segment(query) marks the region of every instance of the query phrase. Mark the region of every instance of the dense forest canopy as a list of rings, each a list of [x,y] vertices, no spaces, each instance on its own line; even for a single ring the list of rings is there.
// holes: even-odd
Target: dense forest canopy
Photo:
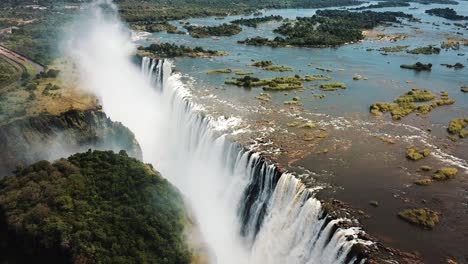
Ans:
[[[148,165],[129,157],[122,151],[118,154],[108,151],[90,151],[53,162],[41,161],[27,167],[17,169],[14,176],[0,179],[0,262],[40,262],[45,259],[48,263],[56,261],[63,263],[128,263],[132,262],[147,263],[189,263],[190,254],[184,238],[183,229],[189,218],[185,217],[183,201],[179,192]]]

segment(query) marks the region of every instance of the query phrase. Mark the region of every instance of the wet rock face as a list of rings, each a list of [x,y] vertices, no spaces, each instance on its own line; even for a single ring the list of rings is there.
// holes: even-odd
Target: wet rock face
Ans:
[[[118,122],[114,122],[107,117],[104,112],[93,110],[82,111],[76,110],[71,110],[57,116],[46,114],[25,118],[0,126],[0,177],[8,175],[19,165],[26,165],[39,160],[51,160],[89,149],[108,150],[113,150],[117,152],[124,149],[130,156],[138,159],[142,159],[141,149],[132,132],[127,128]]]

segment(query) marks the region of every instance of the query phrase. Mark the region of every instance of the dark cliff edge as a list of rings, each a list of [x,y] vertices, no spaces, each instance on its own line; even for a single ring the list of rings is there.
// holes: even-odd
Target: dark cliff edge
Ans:
[[[143,163],[134,158],[130,158],[124,150],[116,154],[111,151],[86,151],[53,162],[40,161],[29,166],[16,169],[14,176],[8,176],[0,179],[0,263],[168,263],[203,263],[193,261],[194,257],[186,238],[186,228],[193,224],[191,218],[187,213],[181,193],[148,164]]]
[[[142,160],[142,153],[140,147],[133,134],[129,129],[119,122],[113,122],[104,112],[97,110],[71,110],[58,115],[44,114],[23,118],[0,126],[0,167],[0,176],[10,175],[17,166],[24,166],[40,160],[52,160],[89,149],[108,150],[118,151],[125,150],[129,156]]]

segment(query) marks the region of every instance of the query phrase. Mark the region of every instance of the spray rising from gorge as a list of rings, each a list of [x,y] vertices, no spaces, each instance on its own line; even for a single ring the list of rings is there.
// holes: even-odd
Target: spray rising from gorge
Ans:
[[[116,6],[110,0],[91,3],[88,15],[77,21],[66,42],[66,52],[77,66],[81,80],[81,86],[95,94],[100,100],[104,110],[112,119],[121,122],[133,131],[142,148],[144,161],[151,163],[167,178],[181,190],[194,213],[201,236],[209,248],[211,263],[350,263],[362,261],[362,257],[352,254],[351,247],[358,242],[356,236],[357,228],[337,229],[340,219],[332,220],[326,216],[319,201],[313,198],[311,192],[290,174],[283,174],[257,154],[249,152],[214,129],[211,119],[196,112],[189,98],[189,92],[181,81],[179,74],[172,74],[172,61],[142,58],[138,67],[132,59],[134,47],[130,40],[128,31],[118,18]]]

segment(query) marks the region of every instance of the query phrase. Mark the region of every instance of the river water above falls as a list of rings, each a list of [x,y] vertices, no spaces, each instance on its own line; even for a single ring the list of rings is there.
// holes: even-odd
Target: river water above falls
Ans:
[[[248,121],[258,103],[254,98],[261,90],[246,90],[223,85],[225,75],[207,75],[205,71],[221,68],[242,69],[255,72],[259,78],[293,74],[263,72],[247,66],[252,60],[271,60],[277,64],[294,67],[294,72],[302,75],[320,73],[315,67],[331,68],[333,72],[325,73],[337,81],[344,81],[349,88],[338,93],[330,93],[322,100],[303,100],[305,112],[318,114],[328,121],[322,125],[336,126],[338,120],[346,129],[336,129],[338,138],[365,144],[358,152],[347,153],[352,157],[343,161],[342,157],[333,159],[337,165],[322,157],[306,157],[300,161],[307,171],[325,166],[329,170],[343,168],[345,163],[358,157],[369,157],[375,143],[368,141],[379,133],[405,133],[406,139],[413,140],[415,132],[418,140],[433,143],[437,159],[446,161],[466,169],[466,152],[448,153],[438,147],[444,143],[419,128],[390,122],[377,126],[367,112],[369,105],[375,101],[391,100],[414,86],[430,89],[435,92],[446,91],[457,100],[457,104],[442,111],[435,110],[423,121],[413,117],[406,122],[428,122],[442,133],[449,119],[467,113],[468,98],[460,95],[459,86],[468,82],[466,68],[458,71],[439,66],[440,63],[454,63],[466,58],[456,54],[468,51],[465,46],[459,51],[443,51],[438,55],[412,55],[404,53],[383,57],[379,52],[365,50],[390,45],[382,42],[368,41],[335,49],[310,49],[251,47],[236,44],[237,40],[256,35],[271,36],[271,30],[279,24],[269,23],[256,29],[246,29],[237,36],[218,39],[194,39],[187,35],[153,34],[152,37],[167,42],[196,46],[230,52],[228,56],[206,59],[180,58],[174,63],[179,73],[172,73],[173,65],[171,61],[161,61],[143,58],[138,68],[130,61],[134,48],[125,29],[116,17],[104,15],[97,6],[87,22],[80,26],[87,29],[73,31],[69,55],[74,59],[82,76],[86,77],[83,84],[100,98],[105,112],[113,119],[122,122],[134,132],[142,147],[144,159],[149,162],[182,191],[194,212],[200,232],[211,253],[210,258],[213,263],[358,263],[363,261],[362,256],[355,255],[351,247],[361,241],[357,238],[358,228],[337,229],[340,219],[332,220],[326,216],[310,182],[307,186],[291,174],[281,172],[257,153],[251,152],[232,140],[232,124]],[[361,173],[363,167],[375,168],[365,163],[382,164],[366,158],[358,167],[351,167],[359,184],[345,177],[336,183],[352,190],[346,194],[356,201],[358,193],[368,201],[367,193],[392,196],[393,181],[380,181],[390,188],[369,190],[371,185],[366,185],[368,175]],[[432,24],[416,24],[424,29],[421,37],[402,40],[398,45],[410,44],[415,47],[430,44],[439,44],[443,39]],[[419,60],[436,65],[431,73],[416,73],[399,69],[399,64],[411,64]],[[315,10],[267,10],[264,15],[279,14],[288,17],[311,15]],[[215,107],[232,107],[229,118],[219,119],[219,114],[207,105],[199,104],[200,100],[210,103],[211,98]],[[411,240],[416,231],[408,229],[407,249],[415,241],[429,241],[430,235],[424,234]],[[224,20],[208,19],[188,20],[194,24],[218,24],[238,17],[229,17]],[[272,102],[279,104],[297,94],[272,93]],[[376,214],[374,222],[384,226],[401,222],[385,220],[386,214]],[[431,22],[442,20],[423,14],[423,6],[417,5],[416,16]],[[391,169],[382,165],[376,173],[392,179]],[[412,32],[411,25],[386,30],[398,32]],[[367,81],[351,81],[355,73],[368,77]],[[468,2],[461,2],[459,13],[466,16]],[[296,93],[303,98],[311,98],[310,89]],[[452,27],[441,23],[440,31],[452,31]],[[139,44],[149,44],[152,40],[138,40]],[[393,169],[402,163],[396,162],[389,165]],[[383,126],[391,127],[383,131],[375,131]],[[462,151],[467,146],[460,142]],[[279,115],[289,112],[272,112]]]
[[[174,63],[176,68],[183,76],[182,81],[194,94],[192,99],[201,103],[198,107],[215,116],[225,116],[227,124],[242,124],[232,133],[241,141],[251,144],[251,140],[255,139],[254,147],[274,158],[284,166],[298,174],[316,175],[312,181],[327,186],[336,186],[331,196],[351,203],[355,207],[364,209],[371,217],[363,221],[367,230],[389,244],[410,251],[416,250],[424,254],[426,262],[435,263],[449,254],[463,258],[467,254],[461,245],[468,233],[468,223],[462,220],[466,215],[467,185],[462,179],[467,176],[468,143],[465,139],[454,143],[447,139],[446,127],[452,118],[466,117],[468,113],[468,96],[460,91],[460,86],[468,84],[468,67],[456,71],[439,64],[467,63],[468,47],[462,45],[459,50],[442,50],[440,54],[418,55],[401,52],[382,55],[378,48],[408,44],[410,49],[430,45],[438,46],[449,37],[464,37],[456,32],[466,35],[468,30],[454,26],[452,21],[426,14],[426,9],[452,7],[461,15],[468,16],[468,2],[459,0],[459,5],[454,6],[434,4],[426,5],[411,3],[411,7],[399,7],[376,9],[372,11],[400,11],[412,14],[422,23],[404,21],[393,26],[376,28],[377,34],[408,34],[407,38],[396,42],[382,41],[371,38],[358,43],[335,48],[282,48],[256,47],[238,44],[238,40],[256,36],[274,37],[272,30],[281,24],[272,21],[255,28],[244,27],[240,34],[230,37],[196,39],[188,35],[168,34],[164,32],[151,34],[148,38],[135,41],[140,45],[148,45],[153,42],[163,42],[228,52],[227,56],[209,58],[177,58]],[[259,89],[245,89],[223,84],[224,80],[234,74],[205,74],[210,70],[223,68],[240,69],[260,78],[294,75],[323,74],[347,85],[347,89],[336,92],[322,92],[317,89],[307,87],[302,91],[270,93],[271,103],[260,103],[255,97],[263,91]],[[446,91],[457,101],[455,105],[435,109],[427,116],[411,115],[398,122],[392,122],[390,117],[376,118],[369,113],[369,106],[376,101],[389,102],[414,87],[430,90],[435,93]],[[424,232],[394,217],[398,211],[416,206],[433,208],[444,215],[441,226],[430,232]],[[459,168],[459,181],[423,188],[412,185],[413,180],[426,176],[417,172],[422,164],[434,167],[453,166]],[[311,148],[290,132],[286,124],[294,122],[294,118],[317,123],[329,132],[327,141]],[[405,150],[409,145],[428,146],[435,151],[433,155],[422,163],[408,163],[405,157]],[[293,72],[268,72],[248,66],[252,61],[270,60],[274,63],[294,68]],[[284,9],[280,10],[264,10],[263,15],[278,15],[292,19],[298,16],[312,16],[316,9]],[[217,18],[204,18],[183,20],[194,25],[219,25],[241,17],[248,18],[253,16],[229,16],[221,20]],[[431,72],[418,72],[400,69],[400,64],[412,64],[418,61],[434,64]],[[283,106],[283,102],[299,96],[303,105],[299,111]],[[369,200],[378,200],[383,206],[369,209]],[[311,154],[296,154],[298,146],[308,149]],[[380,138],[393,138],[397,144],[382,143]],[[355,73],[369,79],[353,81]],[[178,20],[171,23],[184,31]],[[315,94],[325,94],[324,99],[316,99]],[[333,72],[324,72],[315,68],[327,68]],[[328,155],[315,155],[326,151]]]

